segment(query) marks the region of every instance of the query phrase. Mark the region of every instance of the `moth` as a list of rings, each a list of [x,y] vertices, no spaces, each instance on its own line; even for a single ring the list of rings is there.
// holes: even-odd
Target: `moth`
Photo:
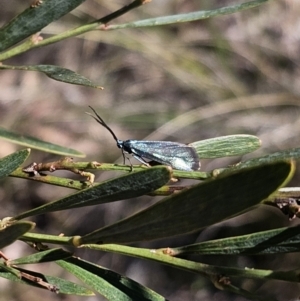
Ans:
[[[199,170],[201,166],[198,155],[195,148],[191,146],[177,142],[167,141],[126,140],[119,140],[113,131],[104,121],[93,108],[89,106],[92,111],[94,112],[95,116],[90,113],[86,113],[89,115],[110,132],[116,142],[117,147],[121,149],[125,165],[125,153],[131,154],[135,158],[143,164],[147,166],[151,166],[145,159],[156,162],[161,164],[170,166],[175,169],[185,171],[195,171]]]

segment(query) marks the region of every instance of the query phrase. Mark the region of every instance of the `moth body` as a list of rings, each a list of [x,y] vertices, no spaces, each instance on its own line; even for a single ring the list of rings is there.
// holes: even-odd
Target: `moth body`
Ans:
[[[104,127],[111,133],[117,144],[117,147],[121,149],[125,165],[125,157],[124,153],[132,154],[135,158],[145,165],[150,166],[146,159],[170,166],[175,169],[179,170],[188,171],[196,171],[200,169],[201,164],[197,153],[195,148],[191,146],[185,144],[169,141],[154,141],[132,140],[122,140],[118,139],[112,130],[103,120],[92,107],[90,107],[93,111],[95,113],[96,117],[88,113],[90,115],[99,123]]]

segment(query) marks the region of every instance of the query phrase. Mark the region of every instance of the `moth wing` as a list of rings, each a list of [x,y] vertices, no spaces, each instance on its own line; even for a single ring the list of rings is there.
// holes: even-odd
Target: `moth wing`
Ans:
[[[128,145],[136,156],[141,157],[158,162],[162,164],[170,165],[175,169],[189,171],[196,170],[200,170],[200,163],[199,158],[194,148],[185,144],[175,142],[167,141],[146,141],[130,140],[125,142],[131,144]]]

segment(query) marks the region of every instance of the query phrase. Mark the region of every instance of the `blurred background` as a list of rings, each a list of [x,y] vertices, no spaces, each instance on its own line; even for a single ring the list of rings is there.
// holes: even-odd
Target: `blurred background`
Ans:
[[[18,133],[32,136],[86,153],[87,157],[81,161],[121,162],[121,154],[110,134],[85,113],[92,105],[121,139],[171,140],[185,143],[232,134],[250,134],[258,136],[262,141],[262,147],[254,153],[245,156],[214,160],[202,160],[202,170],[206,171],[289,148],[300,147],[300,68],[300,2],[296,0],[271,1],[257,8],[230,15],[189,23],[159,27],[110,31],[96,31],[42,48],[38,48],[8,60],[4,64],[23,65],[54,64],[70,69],[83,75],[104,87],[104,91],[53,81],[41,73],[18,71],[0,71],[0,126]],[[246,299],[216,290],[211,283],[201,277],[153,263],[111,254],[77,249],[74,254],[127,276],[151,288],[170,300],[230,300],[241,301]],[[140,199],[49,214],[33,218],[37,225],[36,231],[52,234],[80,235],[123,218],[158,200],[158,198],[147,197]],[[233,235],[243,234],[294,224],[274,208],[263,206],[244,215],[191,235],[138,245],[152,248],[174,246]],[[74,191],[18,179],[9,178],[1,182],[0,193],[2,217],[15,215],[31,208],[62,197]],[[243,1],[192,0],[154,1],[133,11],[112,22],[117,24],[148,18],[216,8],[227,5],[233,5]],[[118,1],[88,0],[67,16],[43,29],[41,36],[46,37],[85,24],[113,12],[130,1]],[[242,257],[198,257],[198,261],[215,264],[266,269],[288,269],[298,264],[297,255],[290,254],[278,256]],[[0,278],[0,300],[60,300],[75,301],[84,299],[79,297],[58,295],[34,288],[13,284]],[[249,290],[276,297],[280,300],[294,300],[299,294],[299,285],[280,282],[261,283],[253,280],[242,281],[234,279],[233,283]],[[0,19],[1,26],[29,6],[31,1],[12,0],[1,2]],[[4,250],[9,259],[27,255],[33,252],[21,241]],[[54,265],[43,264],[31,268],[45,273],[76,280]],[[61,157],[33,150],[28,164],[32,162],[47,162],[56,160]],[[0,158],[23,147],[0,140]],[[96,182],[116,175],[107,172],[96,172]],[[298,187],[299,171],[289,185]],[[58,176],[75,177],[68,172],[56,172]],[[100,295],[87,300],[104,300]]]

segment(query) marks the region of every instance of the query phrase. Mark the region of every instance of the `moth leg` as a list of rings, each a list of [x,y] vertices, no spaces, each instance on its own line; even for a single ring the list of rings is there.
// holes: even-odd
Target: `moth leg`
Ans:
[[[121,148],[123,159],[123,165],[125,165],[125,160],[126,162],[125,157],[124,150],[122,149]],[[126,157],[129,161],[130,162],[129,158]],[[132,165],[132,164],[131,163],[131,165]]]
[[[147,167],[151,167],[152,166],[141,157],[138,156],[138,155],[134,155],[132,156],[143,164],[147,166]]]
[[[133,167],[129,157],[125,156],[125,153],[123,149],[121,149],[123,158],[123,164],[124,166],[126,162],[126,158],[129,162],[130,164],[130,172],[134,171],[133,170]]]
[[[130,172],[134,171],[133,170],[133,166],[131,162],[129,157],[126,157],[130,164]]]

